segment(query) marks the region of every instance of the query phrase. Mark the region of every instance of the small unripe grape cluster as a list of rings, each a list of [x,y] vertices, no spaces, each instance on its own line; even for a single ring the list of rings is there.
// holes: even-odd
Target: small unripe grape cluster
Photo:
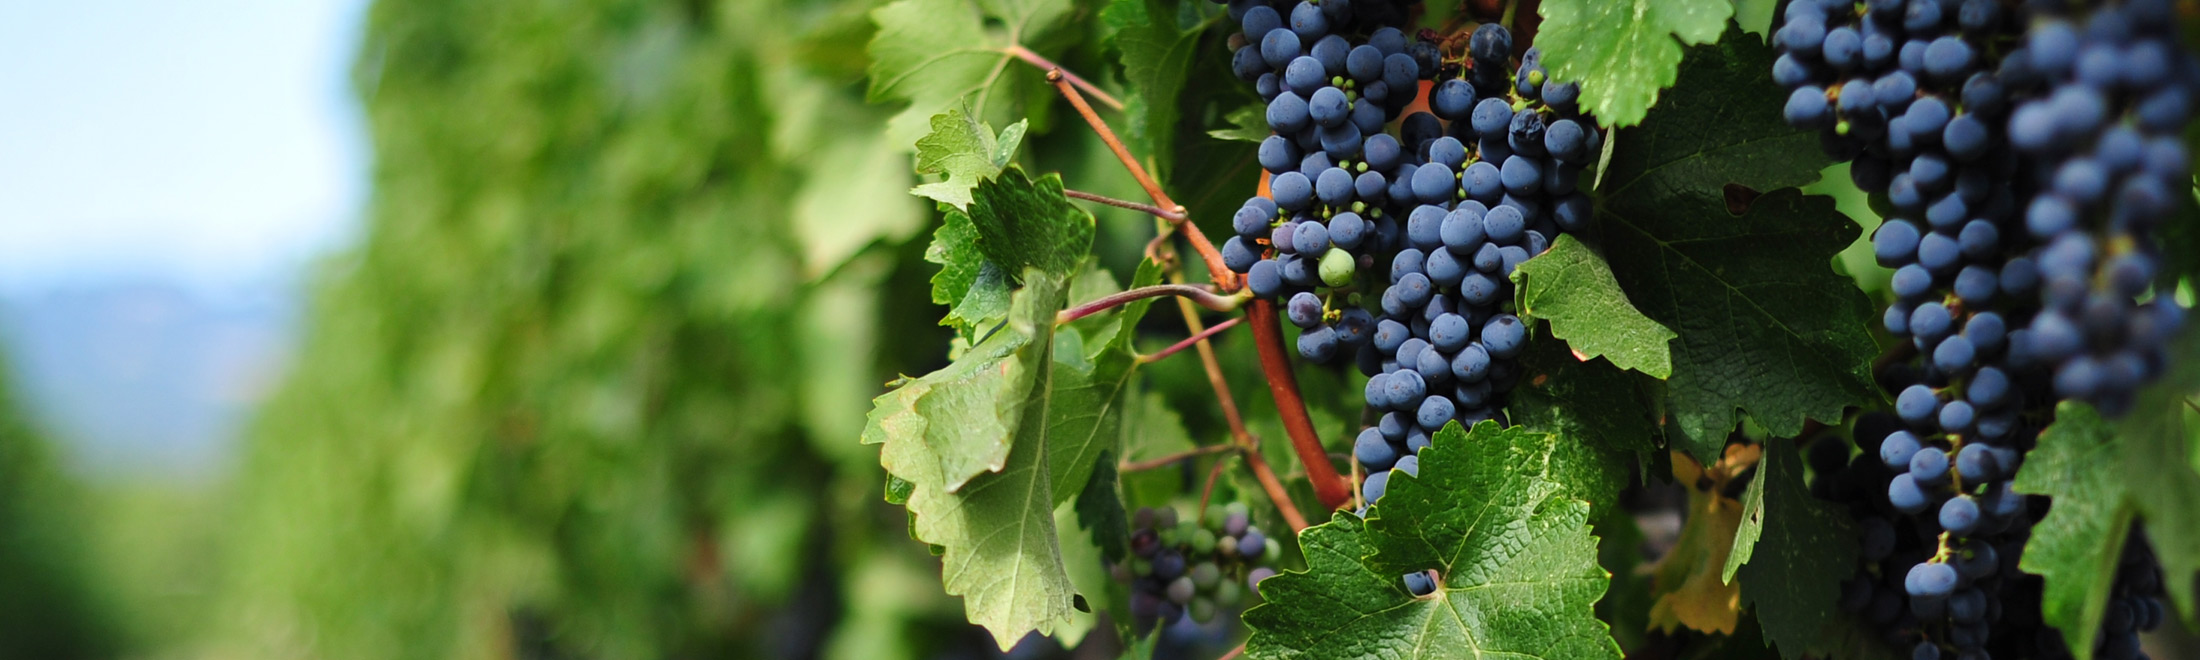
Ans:
[[[1144,630],[1155,623],[1170,624],[1186,616],[1199,623],[1211,621],[1220,610],[1236,609],[1257,595],[1258,582],[1276,574],[1272,567],[1282,555],[1282,544],[1251,523],[1248,507],[1242,501],[1208,507],[1203,526],[1198,518],[1182,517],[1174,507],[1142,508],[1133,513],[1130,541],[1131,556],[1110,568],[1114,578],[1132,586],[1130,609],[1138,628]]]

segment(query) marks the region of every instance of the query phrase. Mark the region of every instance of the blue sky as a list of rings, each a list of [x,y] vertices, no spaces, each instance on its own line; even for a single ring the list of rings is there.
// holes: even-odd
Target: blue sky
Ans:
[[[119,279],[161,280],[208,292],[288,282],[308,259],[340,245],[353,233],[366,186],[367,152],[347,76],[363,6],[363,0],[219,0],[185,3],[127,0],[0,3],[0,293],[36,291],[59,285]]]

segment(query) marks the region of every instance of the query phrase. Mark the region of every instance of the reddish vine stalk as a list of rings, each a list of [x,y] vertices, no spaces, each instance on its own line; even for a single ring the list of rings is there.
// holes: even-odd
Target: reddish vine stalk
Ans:
[[[1324,506],[1335,509],[1346,505],[1350,499],[1350,486],[1329,461],[1296,386],[1295,376],[1285,350],[1279,318],[1271,301],[1255,299],[1246,310],[1263,369],[1283,423],[1318,498]]]

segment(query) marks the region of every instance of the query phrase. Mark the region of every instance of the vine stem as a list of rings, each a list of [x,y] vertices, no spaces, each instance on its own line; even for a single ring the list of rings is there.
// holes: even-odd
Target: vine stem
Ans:
[[[1245,447],[1244,455],[1257,480],[1271,499],[1276,501],[1279,512],[1293,532],[1294,536],[1309,526],[1307,521],[1290,499],[1288,492],[1263,457],[1259,453],[1256,445]]]
[[[1320,502],[1333,510],[1346,505],[1350,499],[1350,487],[1330,462],[1310,419],[1295,381],[1295,376],[1286,354],[1279,319],[1272,301],[1256,299],[1248,308],[1247,313],[1263,370],[1286,430]]]
[[[1246,647],[1245,644],[1241,643],[1223,655],[1218,657],[1217,660],[1233,660],[1243,655]]]
[[[1072,84],[1097,99],[1103,104],[1118,112],[1124,111],[1126,105],[1084,79],[1042,56],[1025,48],[1020,44],[1012,44],[1003,51],[1045,72],[1061,71],[1061,75]]]
[[[1203,337],[1194,344],[1209,382],[1232,435],[1233,443],[1240,447],[1263,490],[1288,524],[1295,535],[1306,526],[1305,518],[1299,511],[1295,503],[1259,453],[1259,442],[1247,429],[1211,342]],[[1167,236],[1170,224],[1157,222],[1157,240],[1148,246],[1158,263],[1163,263],[1171,282],[1182,284],[1185,279],[1173,245],[1162,238]],[[1197,311],[1189,299],[1176,298],[1179,311],[1189,331],[1195,336],[1207,334]]]
[[[1225,443],[1205,446],[1150,459],[1133,462],[1119,463],[1118,470],[1124,472],[1142,471],[1167,467],[1183,460],[1200,456],[1237,450],[1237,445]]]
[[[1210,277],[1222,291],[1233,292],[1241,288],[1236,274],[1227,268],[1220,253],[1195,224],[1188,221],[1187,210],[1169,197],[1155,180],[1131,154],[1115,134],[1091,107],[1067,73],[1057,67],[1048,71],[1047,78],[1105,143],[1152,200],[1154,206],[1171,211],[1174,217],[1164,216],[1178,232],[1183,234],[1205,262]]]
[[[1184,219],[1182,215],[1174,211],[1160,208],[1152,205],[1116,199],[1096,194],[1070,189],[1064,189],[1064,195],[1069,197],[1147,213],[1174,222],[1180,221]]]
[[[1242,321],[1244,317],[1234,317],[1213,326],[1205,329],[1163,350],[1156,353],[1139,357],[1139,363],[1150,363],[1158,361],[1185,349],[1201,343],[1216,334],[1236,326]]]
[[[1165,296],[1176,296],[1187,299],[1205,308],[1220,312],[1232,311],[1239,307],[1245,298],[1234,295],[1220,295],[1203,286],[1182,284],[1162,284],[1133,289],[1106,296],[1063,310],[1057,314],[1056,323],[1060,324],[1072,322],[1137,300]]]

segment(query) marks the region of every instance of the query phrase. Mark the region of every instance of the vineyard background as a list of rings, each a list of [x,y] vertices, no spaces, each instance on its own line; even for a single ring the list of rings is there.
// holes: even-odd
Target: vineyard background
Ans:
[[[925,126],[867,99],[872,0],[465,0],[378,0],[365,10],[349,75],[372,153],[363,227],[351,243],[308,268],[294,358],[205,479],[170,481],[70,462],[53,414],[0,386],[0,658],[818,658],[864,660],[997,657],[993,642],[940,587],[938,561],[908,537],[906,511],[883,500],[878,450],[855,442],[884,383],[947,365],[952,337],[931,297],[926,246],[940,215],[912,195],[911,146]],[[1132,98],[1117,127],[1153,150],[1150,164],[1211,235],[1227,235],[1228,211],[1256,186],[1252,144],[1208,135],[1252,95],[1230,76],[1222,30],[1184,32],[1186,89],[1181,99]],[[982,113],[998,127],[1028,117],[1022,163],[1099,194],[1138,199],[1137,185],[1032,68],[1015,64]],[[1074,72],[1117,72],[1124,5],[1157,12],[1204,0],[1081,0],[1081,19],[1027,39]],[[1196,363],[1180,358],[1147,366],[1155,431],[1211,442],[1229,434]],[[1154,220],[1137,212],[1095,205],[1097,266],[1121,285],[1136,269]],[[1256,436],[1284,437],[1245,334],[1216,340],[1241,407]],[[1341,371],[1301,372],[1316,424],[1340,437],[1358,418]],[[1806,191],[1828,195],[1869,234],[1876,218],[1839,166]],[[1861,238],[1835,264],[1877,298],[1888,279]],[[1011,657],[1114,657],[1104,629],[1070,651],[1034,638]],[[1153,314],[1137,342],[1150,352],[1183,336],[1173,315]],[[2158,649],[2196,649],[2180,627],[2166,626]],[[1772,1],[1744,0],[1744,20],[1769,21]],[[1287,447],[1274,442],[1275,465],[1294,466]],[[1430,25],[1452,10],[1432,0]]]

